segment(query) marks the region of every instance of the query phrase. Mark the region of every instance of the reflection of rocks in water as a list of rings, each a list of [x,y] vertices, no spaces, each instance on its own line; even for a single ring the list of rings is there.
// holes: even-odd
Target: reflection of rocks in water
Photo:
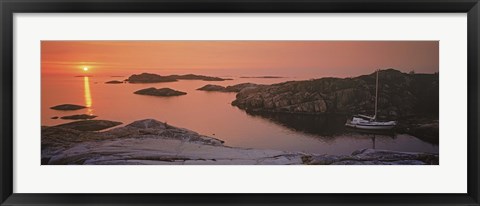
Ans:
[[[359,133],[364,135],[362,136],[371,140],[371,145],[370,149],[377,149],[377,142],[378,140],[387,139],[395,139],[396,137],[394,133],[392,132],[388,133],[380,133],[376,134],[372,133],[366,134],[368,133]]]
[[[319,115],[297,114],[287,113],[257,112],[247,111],[247,114],[257,117],[260,117],[287,128],[293,131],[306,133],[326,140],[332,140],[337,136],[349,136],[361,139],[372,139],[372,149],[375,149],[375,141],[383,139],[395,139],[397,134],[402,134],[406,133],[424,142],[434,145],[438,145],[438,136],[436,138],[429,139],[417,134],[417,133],[394,130],[367,130],[348,128],[344,126],[348,116],[331,114]]]
[[[347,117],[340,115],[314,115],[282,113],[260,112],[247,112],[248,114],[253,116],[257,116],[271,120],[273,122],[288,128],[292,130],[321,136],[331,136],[343,134],[345,131],[344,125]]]
[[[376,149],[376,144],[378,140],[391,139],[395,139],[396,137],[394,130],[386,131],[379,131],[363,130],[346,128],[344,125],[347,118],[345,116],[332,114],[326,115],[311,115],[283,113],[259,112],[246,112],[250,115],[267,119],[275,123],[294,131],[314,135],[317,137],[327,141],[332,140],[337,136],[349,136],[360,139],[367,139],[371,140],[371,149]]]
[[[429,122],[423,123],[413,124],[406,128],[405,132],[418,138],[426,142],[427,142],[438,145],[439,143],[439,124],[438,120],[436,121]]]
[[[361,129],[357,128],[345,127],[345,133],[350,134],[354,134],[372,137],[376,137],[383,136],[395,138],[395,131],[397,130],[375,130]]]

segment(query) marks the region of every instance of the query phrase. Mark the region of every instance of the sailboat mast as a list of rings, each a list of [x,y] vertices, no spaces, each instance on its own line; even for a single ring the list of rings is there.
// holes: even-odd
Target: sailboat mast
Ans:
[[[376,120],[377,114],[378,97],[378,76],[379,70],[377,70],[376,75],[376,90],[375,105],[375,111],[374,118],[372,119]]]

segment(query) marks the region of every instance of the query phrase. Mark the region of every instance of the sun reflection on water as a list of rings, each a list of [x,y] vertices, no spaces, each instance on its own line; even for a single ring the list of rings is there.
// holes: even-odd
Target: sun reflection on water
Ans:
[[[90,90],[90,86],[89,77],[84,77],[84,92],[85,104],[87,108],[88,106],[87,113],[90,115],[94,114],[93,113],[93,111],[91,107],[92,105],[92,99]]]

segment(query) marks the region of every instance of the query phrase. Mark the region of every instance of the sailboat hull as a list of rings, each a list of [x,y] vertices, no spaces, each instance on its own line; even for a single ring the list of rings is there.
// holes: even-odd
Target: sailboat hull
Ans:
[[[358,129],[371,130],[390,130],[394,129],[396,125],[395,124],[381,125],[370,125],[358,124],[346,123],[345,126]]]

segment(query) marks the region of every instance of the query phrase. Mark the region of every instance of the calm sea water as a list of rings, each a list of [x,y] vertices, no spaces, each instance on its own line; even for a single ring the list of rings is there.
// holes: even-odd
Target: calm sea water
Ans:
[[[94,114],[99,119],[118,121],[128,124],[137,120],[152,118],[175,126],[189,129],[202,134],[225,140],[225,145],[237,147],[266,149],[323,154],[349,154],[357,149],[370,148],[404,151],[438,153],[438,146],[405,134],[383,135],[362,134],[347,130],[343,127],[344,117],[318,117],[279,115],[267,115],[249,114],[229,104],[235,99],[235,93],[208,92],[195,90],[207,84],[216,84],[226,86],[246,82],[268,84],[301,79],[289,78],[266,79],[258,78],[234,78],[234,80],[219,82],[209,82],[197,80],[181,80],[176,82],[145,84],[105,84],[104,82],[112,80],[122,80],[128,77],[81,77],[59,76],[42,76],[42,125],[50,126],[69,122],[73,120],[50,119],[54,116],[63,116],[77,114]],[[149,87],[161,88],[166,87],[186,92],[187,95],[175,97],[158,97],[137,95],[132,92]],[[48,108],[52,106],[67,103],[85,105],[90,108],[74,111],[57,111]]]

